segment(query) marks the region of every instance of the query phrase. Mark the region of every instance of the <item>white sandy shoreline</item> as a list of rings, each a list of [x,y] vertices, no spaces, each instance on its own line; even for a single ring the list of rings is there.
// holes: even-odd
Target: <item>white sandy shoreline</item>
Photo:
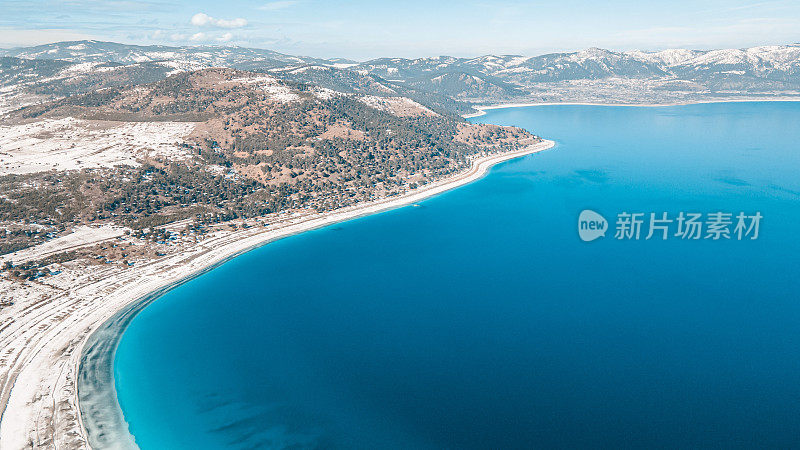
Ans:
[[[700,104],[729,103],[766,102],[800,102],[800,97],[759,98],[738,99],[721,99],[717,100],[713,99],[693,101],[665,103],[611,103],[589,102],[546,102],[524,103],[513,103],[489,105],[476,105],[472,107],[479,112],[466,114],[462,115],[463,118],[473,118],[485,115],[488,110],[542,106],[599,106],[622,107],[658,107],[681,106]]]
[[[479,157],[474,160],[470,169],[455,176],[399,196],[330,212],[292,218],[278,224],[216,234],[186,251],[104,276],[103,269],[99,269],[54,298],[0,310],[0,432],[0,449],[40,448],[90,449],[78,402],[77,382],[81,358],[88,338],[117,313],[162,291],[252,249],[281,238],[344,221],[389,210],[420,201],[479,179],[495,164],[551,148],[555,142],[545,140],[516,151]]]

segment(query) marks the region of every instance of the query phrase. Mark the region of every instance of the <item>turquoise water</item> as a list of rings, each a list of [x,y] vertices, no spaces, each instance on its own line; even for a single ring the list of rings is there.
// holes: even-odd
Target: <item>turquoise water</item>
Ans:
[[[164,295],[135,318],[121,340],[114,366],[119,400],[137,443],[144,449],[277,448],[365,448],[696,447],[790,447],[800,441],[800,297],[798,293],[800,197],[800,103],[730,103],[657,108],[556,106],[494,110],[476,121],[522,126],[558,142],[555,149],[498,165],[484,179],[422,203],[288,238],[248,253]],[[613,234],[588,244],[577,239],[577,216],[586,208],[602,213],[613,225],[617,212],[761,212],[763,217],[758,240],[614,240]]]

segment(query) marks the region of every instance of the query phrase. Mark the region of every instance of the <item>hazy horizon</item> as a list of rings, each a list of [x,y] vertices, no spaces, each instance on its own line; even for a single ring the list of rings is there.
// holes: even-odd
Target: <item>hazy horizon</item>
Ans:
[[[703,51],[719,50],[738,47],[714,48],[707,48],[675,47],[656,49],[634,49],[624,50],[594,46],[572,49],[556,50],[548,52],[532,54],[508,53],[491,53],[458,55],[448,54],[435,54],[412,57],[402,57],[391,55],[385,55],[374,58],[364,59],[354,59],[334,55],[330,56],[315,56],[296,53],[280,52],[272,48],[232,44],[143,44],[95,39],[77,39],[71,40],[53,41],[35,45],[8,47],[0,47],[0,50],[11,50],[76,42],[86,42],[91,41],[123,45],[147,47],[152,46],[158,46],[176,48],[244,48],[260,50],[273,51],[289,56],[308,57],[330,60],[350,60],[356,62],[364,62],[375,59],[414,59],[444,57],[471,58],[478,58],[486,56],[509,56],[536,57],[551,54],[565,54],[578,52],[595,48],[619,53],[633,51],[641,51],[649,53],[677,49],[683,49]],[[800,42],[793,42],[789,43],[783,43],[756,45],[741,48],[746,48],[776,46],[799,46]]]

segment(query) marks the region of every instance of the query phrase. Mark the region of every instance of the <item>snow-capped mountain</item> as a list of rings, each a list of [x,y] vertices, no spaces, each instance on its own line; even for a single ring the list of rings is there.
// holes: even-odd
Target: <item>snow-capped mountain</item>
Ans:
[[[0,55],[29,59],[54,59],[78,63],[93,62],[112,62],[125,64],[164,61],[169,61],[175,64],[193,70],[209,67],[230,67],[245,63],[259,63],[267,65],[302,64],[327,64],[328,61],[312,58],[287,55],[268,50],[230,46],[223,47],[209,46],[199,46],[177,47],[154,45],[148,46],[132,45],[91,40],[55,43],[0,51]]]
[[[256,72],[270,73],[287,80],[344,92],[383,96],[404,96],[420,102],[437,111],[444,112],[465,113],[471,110],[470,106],[433,91],[422,91],[406,85],[386,80],[362,70],[347,70],[357,62],[341,59],[325,60],[292,56],[266,50],[235,47],[183,47],[141,46],[95,41],[59,42],[58,43],[0,51],[0,114],[30,104],[109,87],[122,87],[153,82],[183,72],[200,70],[212,67],[226,67]]]
[[[704,51],[679,49],[650,52],[637,51],[617,52],[596,48],[568,53],[557,53],[531,57],[515,55],[489,55],[471,59],[447,57],[409,59],[391,59],[385,58],[362,63],[357,68],[389,78],[417,79],[451,72],[476,73],[523,85],[531,83],[571,80],[599,79],[616,77],[627,78],[681,77],[693,74],[726,73],[740,71],[749,76],[798,83],[800,68],[800,45],[776,46]]]
[[[215,67],[225,67],[272,74],[288,80],[341,91],[381,96],[402,95],[438,111],[462,114],[471,110],[470,104],[510,102],[575,101],[638,103],[666,103],[727,98],[776,98],[800,96],[800,44],[739,49],[707,50],[672,49],[654,52],[636,51],[617,52],[598,48],[536,56],[504,55],[487,55],[474,58],[443,56],[413,59],[381,58],[359,63],[341,59],[323,59],[286,55],[268,50],[236,47],[189,47],[143,46],[94,41],[74,41],[0,51],[0,113],[19,103],[28,104],[37,100],[85,92],[104,87],[151,82],[177,73]]]
[[[391,79],[401,80],[421,89],[430,89],[457,99],[479,102],[496,102],[518,100],[522,98],[552,101],[577,101],[667,102],[690,100],[687,95],[717,96],[721,94],[782,94],[797,95],[800,90],[800,45],[786,45],[708,51],[675,49],[653,52],[636,51],[618,52],[595,48],[575,52],[546,54],[541,56],[489,55],[473,58],[438,57],[414,59],[382,58],[362,63],[352,69]]]

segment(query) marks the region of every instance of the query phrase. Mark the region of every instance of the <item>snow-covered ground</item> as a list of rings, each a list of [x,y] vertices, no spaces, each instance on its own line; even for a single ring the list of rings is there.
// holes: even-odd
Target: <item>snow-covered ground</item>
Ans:
[[[59,237],[35,246],[4,255],[0,255],[0,264],[9,261],[18,264],[33,260],[38,260],[55,254],[80,248],[118,237],[123,235],[127,229],[123,227],[112,225],[105,225],[101,226],[80,226],[75,228],[72,233]]]
[[[411,116],[435,116],[437,114],[428,108],[406,97],[390,97],[368,96],[363,96],[358,99],[364,104],[400,117]]]
[[[138,166],[137,159],[145,156],[184,159],[190,154],[179,145],[193,131],[196,124],[187,122],[110,122],[65,118],[61,119],[47,119],[30,123],[0,127],[0,175],[35,173],[54,169],[58,171],[88,168],[109,167],[120,165]]]
[[[226,82],[231,83],[239,83],[255,85],[257,86],[269,94],[272,100],[282,103],[288,103],[299,100],[300,98],[297,94],[293,93],[291,89],[283,84],[277,79],[271,76],[256,76],[252,77],[235,78]]]

